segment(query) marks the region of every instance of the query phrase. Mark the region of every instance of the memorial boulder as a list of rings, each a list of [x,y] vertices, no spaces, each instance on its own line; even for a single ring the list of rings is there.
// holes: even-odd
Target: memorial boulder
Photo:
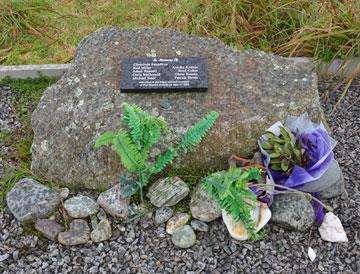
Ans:
[[[227,160],[231,154],[249,156],[257,146],[257,140],[264,130],[278,120],[283,120],[288,114],[297,115],[307,112],[314,123],[324,119],[318,96],[316,74],[302,64],[297,64],[293,60],[257,51],[238,51],[214,39],[206,39],[165,29],[137,29],[129,30],[112,27],[105,27],[91,34],[80,43],[71,66],[58,82],[46,89],[32,118],[32,125],[34,132],[32,169],[35,174],[40,174],[69,187],[78,187],[92,189],[107,188],[116,181],[123,170],[117,155],[110,147],[95,148],[94,144],[97,137],[105,131],[120,128],[121,102],[134,103],[152,114],[161,116],[166,120],[171,131],[162,143],[171,142],[211,111],[217,111],[220,115],[216,123],[199,146],[189,153],[179,158],[174,167],[195,172],[199,169],[222,168],[227,167]],[[163,58],[176,57],[200,57],[206,59],[206,70],[202,71],[200,76],[206,75],[206,82],[197,83],[202,91],[169,89],[160,93],[156,89],[135,93],[121,91],[123,61],[133,57]]]

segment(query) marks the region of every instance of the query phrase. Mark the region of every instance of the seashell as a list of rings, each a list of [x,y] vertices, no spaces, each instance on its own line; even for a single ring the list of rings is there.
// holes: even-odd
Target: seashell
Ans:
[[[227,214],[225,210],[222,210],[222,214],[223,220],[230,234],[234,239],[241,240],[246,240],[250,237],[249,236],[243,223],[239,222],[235,222],[231,215]],[[257,233],[260,229],[261,229],[268,223],[271,218],[271,212],[267,205],[263,203],[257,202],[257,206],[251,212],[252,219],[255,221],[256,226],[255,228]]]

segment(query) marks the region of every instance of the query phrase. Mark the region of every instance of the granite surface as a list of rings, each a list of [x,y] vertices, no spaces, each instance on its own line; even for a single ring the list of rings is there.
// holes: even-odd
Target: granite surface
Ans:
[[[299,115],[306,111],[315,122],[324,119],[319,100],[316,75],[310,68],[285,58],[262,52],[252,51],[239,52],[217,40],[191,36],[168,29],[121,29],[114,27],[104,27],[91,34],[80,43],[70,68],[57,83],[47,89],[32,117],[32,126],[34,131],[32,171],[36,174],[43,174],[49,179],[70,187],[96,189],[109,187],[123,170],[117,155],[110,147],[94,148],[95,139],[105,131],[118,129],[120,125],[121,107],[122,102],[134,103],[155,115],[159,115],[166,119],[171,130],[170,134],[161,142],[165,144],[175,140],[184,133],[187,129],[213,110],[218,111],[220,115],[215,125],[200,145],[190,153],[184,155],[172,166],[193,174],[200,169],[223,168],[227,166],[227,159],[232,154],[243,156],[249,156],[257,146],[256,141],[266,128],[278,120],[283,120],[288,114]],[[162,93],[138,94],[120,93],[121,62],[126,58],[151,56],[199,56],[208,58],[209,87],[206,93]],[[159,146],[160,152],[166,146]]]
[[[49,216],[56,211],[60,203],[60,197],[58,193],[50,188],[41,184],[35,180],[28,178],[24,178],[17,182],[13,188],[7,193],[6,198],[6,203],[10,210],[19,221],[24,222],[31,222],[35,221],[40,218],[45,218]]]

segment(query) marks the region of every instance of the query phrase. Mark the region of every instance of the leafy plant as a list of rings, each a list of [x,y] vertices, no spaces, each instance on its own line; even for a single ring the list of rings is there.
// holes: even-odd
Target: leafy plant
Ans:
[[[278,136],[268,130],[265,135],[268,139],[260,143],[261,147],[269,154],[270,160],[270,168],[275,171],[280,171],[286,175],[290,175],[296,164],[297,165],[306,168],[310,162],[311,158],[306,152],[304,148],[303,149],[302,139],[299,135],[298,129],[295,136],[288,127],[280,127],[280,135]],[[312,146],[309,141],[307,145]]]
[[[240,168],[231,167],[227,172],[221,172],[215,173],[207,177],[203,181],[203,188],[208,190],[209,194],[217,200],[221,208],[225,210],[228,214],[232,216],[235,221],[241,221],[252,239],[257,239],[259,235],[257,235],[255,228],[255,223],[251,216],[251,210],[255,208],[254,202],[257,200],[257,196],[249,189],[248,185],[250,181],[257,180],[261,177],[261,170],[257,168],[253,168],[248,170],[244,170]]]
[[[128,186],[124,190],[125,197],[130,197],[139,191],[141,200],[143,202],[143,187],[147,185],[152,175],[161,171],[166,167],[173,162],[174,158],[181,152],[187,152],[194,146],[200,143],[207,132],[212,126],[218,117],[218,113],[214,111],[189,129],[182,138],[180,142],[172,146],[168,147],[166,151],[158,157],[154,164],[147,162],[149,158],[151,149],[159,140],[161,133],[168,133],[167,124],[163,119],[150,115],[137,106],[123,103],[123,117],[122,121],[126,128],[120,128],[116,133],[111,131],[106,132],[99,136],[94,146],[98,147],[109,144],[113,145],[120,158],[122,163],[127,170],[136,175],[136,180],[129,179],[124,176],[120,176],[120,182]]]

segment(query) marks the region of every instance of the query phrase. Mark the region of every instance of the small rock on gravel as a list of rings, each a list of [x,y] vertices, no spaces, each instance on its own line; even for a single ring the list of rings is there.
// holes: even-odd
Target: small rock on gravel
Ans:
[[[71,222],[69,226],[69,230],[65,232],[62,232],[58,234],[58,240],[61,244],[66,245],[76,245],[83,244],[87,243],[90,239],[90,229],[86,221],[81,219],[76,219]]]
[[[96,216],[98,216],[96,217],[100,220],[106,219],[107,215],[106,217],[106,212],[101,208],[99,208],[99,210]]]
[[[99,209],[99,205],[96,202],[96,201],[91,198],[87,196],[84,196],[80,194],[76,196],[68,199],[64,202],[64,207],[67,211],[70,216],[74,218],[83,218],[97,213]]]
[[[329,212],[325,214],[325,216],[323,222],[319,228],[319,232],[322,239],[326,241],[333,242],[348,242],[348,239],[341,222],[339,218],[332,212]]]
[[[222,212],[220,206],[219,207],[218,202],[209,195],[208,191],[202,188],[200,184],[198,186],[192,195],[190,205],[190,209],[193,217],[204,222],[210,222],[218,218],[222,215]]]
[[[190,219],[190,215],[186,213],[178,213],[169,219],[166,225],[166,232],[169,234],[173,234],[174,231],[178,228],[186,224]]]
[[[156,210],[155,217],[155,223],[157,224],[161,224],[167,222],[173,215],[173,210],[169,207],[163,207]]]
[[[172,235],[171,239],[174,245],[181,248],[189,248],[195,244],[196,242],[196,236],[192,228],[188,225],[184,225],[176,229]]]
[[[204,222],[197,220],[195,220],[195,219],[191,221],[191,226],[194,230],[195,231],[207,232],[209,229],[208,225]]]
[[[61,199],[64,200],[69,196],[70,191],[69,189],[65,187],[66,188],[61,188],[59,192]]]
[[[129,215],[129,209],[128,211],[129,203],[129,199],[124,197],[123,193],[124,187],[124,185],[120,184],[118,184],[100,194],[97,200],[97,201],[102,208],[108,213],[114,217],[125,218]]]
[[[45,218],[49,216],[55,212],[59,205],[60,201],[60,197],[58,193],[48,187],[41,184],[35,180],[28,178],[24,178],[16,183],[12,190],[8,192],[6,198],[7,204],[10,210],[17,219],[22,222],[33,221],[39,218]]]
[[[184,182],[178,177],[168,177],[166,178],[160,179],[153,184],[149,189],[147,196],[150,200],[151,203],[157,207],[172,206],[176,204],[188,195],[189,189],[185,182]]]
[[[276,224],[285,228],[301,231],[305,231],[311,227],[315,219],[315,215],[314,210],[312,206],[308,200],[302,195],[292,194],[284,194],[275,196],[274,201],[271,207],[271,211],[272,215],[271,222]]]
[[[56,240],[57,237],[60,232],[64,231],[64,227],[56,222],[57,221],[46,219],[38,219],[35,224],[35,229],[39,231],[47,238],[53,241]]]
[[[107,240],[111,238],[112,234],[112,230],[110,221],[106,219],[102,219],[98,224],[96,229],[91,232],[91,240],[94,242],[99,242]]]

